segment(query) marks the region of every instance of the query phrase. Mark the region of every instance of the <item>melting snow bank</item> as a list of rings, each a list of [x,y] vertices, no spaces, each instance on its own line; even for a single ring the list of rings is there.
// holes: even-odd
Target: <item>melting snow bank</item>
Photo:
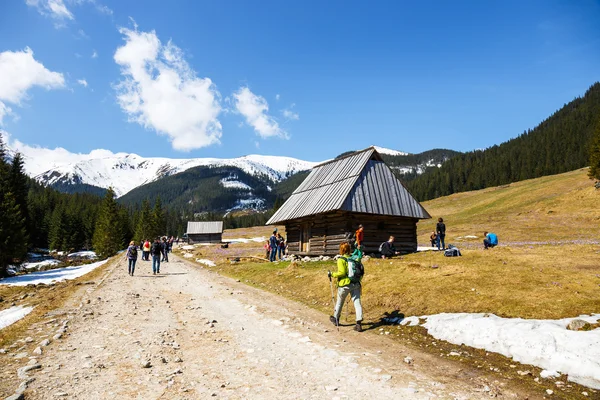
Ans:
[[[0,311],[0,330],[18,321],[23,318],[33,310],[33,307],[14,306],[8,309]]]
[[[443,313],[429,316],[407,318],[400,323],[404,325],[417,325],[420,319],[427,320],[423,325],[433,337],[457,344],[462,344],[498,353],[522,363],[534,365],[544,369],[543,377],[555,376],[557,371],[567,375],[569,380],[595,389],[600,389],[600,329],[588,331],[573,331],[565,329],[573,319],[582,319],[590,323],[596,323],[600,318],[600,314],[555,320],[532,320],[517,318],[502,318],[492,314]]]
[[[85,265],[62,268],[45,271],[33,272],[28,274],[7,278],[0,280],[0,285],[24,286],[38,284],[52,284],[60,281],[76,279],[90,272],[108,261],[109,259]]]
[[[206,265],[210,267],[215,267],[216,265],[213,261],[205,259],[196,259],[196,262],[202,264]]]
[[[221,240],[224,242],[233,243],[244,243],[255,242],[259,243],[268,241],[266,240],[268,239],[264,236],[260,236],[262,237],[247,238],[243,238],[225,239]]]

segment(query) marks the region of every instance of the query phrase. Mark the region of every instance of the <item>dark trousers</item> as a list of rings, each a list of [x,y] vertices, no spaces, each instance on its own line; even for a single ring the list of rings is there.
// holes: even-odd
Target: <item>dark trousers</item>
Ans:
[[[169,262],[168,257],[168,252],[166,249],[163,253],[163,257],[162,261]]]
[[[495,247],[495,244],[492,244],[487,238],[483,240],[484,248],[485,249],[491,248]]]
[[[130,275],[132,275],[134,274],[135,266],[137,259],[128,259],[128,271]]]
[[[153,273],[159,273],[160,271],[160,269],[161,255],[153,255],[152,260],[152,265]]]
[[[270,261],[272,262],[276,260],[277,252],[277,248],[273,248],[271,251],[270,257]]]
[[[445,234],[438,234],[437,239],[437,246],[438,250],[443,249],[445,249]],[[440,246],[441,243],[441,248]]]

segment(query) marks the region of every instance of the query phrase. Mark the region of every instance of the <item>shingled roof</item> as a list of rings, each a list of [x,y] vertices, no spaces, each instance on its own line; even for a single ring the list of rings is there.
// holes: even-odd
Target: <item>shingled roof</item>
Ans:
[[[223,232],[223,221],[214,221],[196,222],[188,221],[187,230],[187,234],[217,234]]]
[[[315,166],[309,175],[280,208],[275,213],[266,224],[271,225],[295,219],[338,210],[372,214],[409,217],[420,219],[432,218],[427,212],[394,175],[374,148],[370,147],[362,151]]]

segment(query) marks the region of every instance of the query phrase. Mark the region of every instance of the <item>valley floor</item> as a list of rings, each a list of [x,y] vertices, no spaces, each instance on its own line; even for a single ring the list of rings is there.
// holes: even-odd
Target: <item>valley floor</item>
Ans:
[[[341,327],[339,332],[329,323],[327,316],[302,304],[250,287],[197,266],[173,255],[170,263],[163,264],[160,276],[152,276],[150,263],[139,260],[135,277],[127,276],[125,261],[121,260],[110,265],[111,269],[99,283],[83,287],[66,305],[28,329],[33,341],[20,349],[12,348],[0,357],[3,386],[15,388],[29,377],[26,399],[70,398],[75,399],[117,399],[280,398],[290,399],[357,398],[487,398],[491,395],[512,398],[527,397],[508,382],[488,377],[485,372],[409,348],[385,336],[354,332],[351,325]],[[65,333],[35,354],[37,343],[56,334],[57,330]],[[16,370],[28,364],[36,367],[17,378]],[[410,365],[402,360],[412,357]]]

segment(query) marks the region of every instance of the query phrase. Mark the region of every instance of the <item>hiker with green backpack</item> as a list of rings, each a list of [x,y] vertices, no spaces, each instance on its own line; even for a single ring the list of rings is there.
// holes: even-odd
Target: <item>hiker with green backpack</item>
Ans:
[[[339,320],[344,302],[349,294],[353,301],[356,314],[356,324],[354,328],[357,332],[362,332],[362,324],[363,316],[361,300],[361,280],[364,274],[364,268],[361,262],[362,256],[362,252],[358,249],[351,255],[351,248],[349,243],[342,243],[340,246],[340,256],[337,261],[338,272],[327,271],[330,281],[332,277],[337,279],[337,301],[335,306],[334,315],[330,316],[330,320],[334,325],[339,326]]]

